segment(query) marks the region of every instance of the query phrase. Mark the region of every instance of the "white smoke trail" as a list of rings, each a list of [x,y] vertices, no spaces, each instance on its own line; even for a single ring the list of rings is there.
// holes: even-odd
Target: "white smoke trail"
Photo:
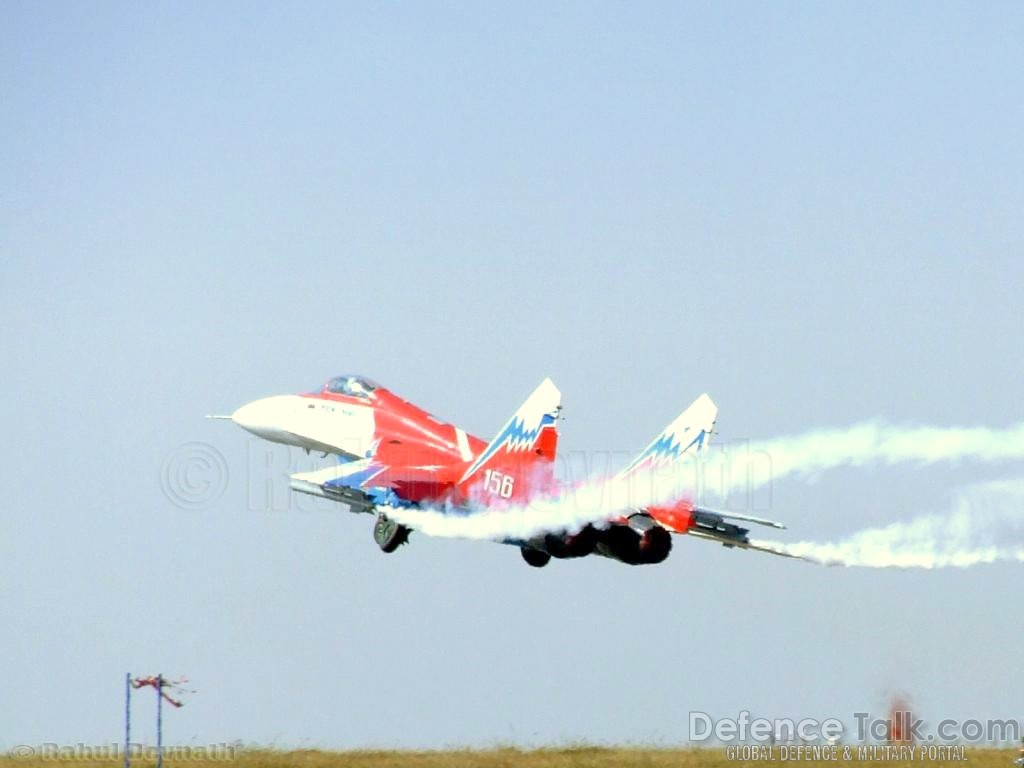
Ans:
[[[407,526],[431,536],[490,540],[513,539],[527,539],[546,532],[561,531],[577,532],[589,523],[600,524],[627,511],[654,503],[653,494],[635,495],[631,483],[614,477],[568,489],[555,498],[537,498],[524,505],[466,510],[447,508],[388,508],[384,510],[390,517]],[[678,478],[669,477],[667,482],[674,488],[678,486]],[[662,493],[667,495],[671,492],[663,486]]]
[[[923,515],[906,522],[895,522],[887,526],[865,529],[837,542],[828,543],[800,542],[796,543],[756,542],[782,552],[824,564],[845,566],[919,568],[965,567],[1000,561],[1024,561],[1024,480],[1009,480],[969,486],[958,493],[949,512],[939,514]]]
[[[750,452],[764,454],[770,457],[774,476],[778,478],[792,473],[810,474],[846,465],[863,465],[871,463],[894,464],[904,462],[927,464],[943,461],[972,460],[990,462],[1024,458],[1024,422],[1002,430],[981,428],[899,427],[875,421],[861,423],[845,429],[825,429],[764,441],[754,441],[749,445]]]
[[[768,440],[724,444],[671,466],[641,471],[625,480],[613,476],[566,487],[556,499],[536,499],[522,506],[465,511],[445,508],[388,508],[388,514],[403,524],[432,536],[478,539],[527,539],[547,531],[575,531],[590,523],[598,523],[647,506],[668,506],[683,498],[704,500],[711,496],[727,497],[735,491],[749,492],[788,476],[805,476],[840,467],[913,462],[920,464],[968,460],[992,462],[1024,458],[1024,423],[1002,430],[983,428],[898,427],[869,421],[844,429],[817,430]]]

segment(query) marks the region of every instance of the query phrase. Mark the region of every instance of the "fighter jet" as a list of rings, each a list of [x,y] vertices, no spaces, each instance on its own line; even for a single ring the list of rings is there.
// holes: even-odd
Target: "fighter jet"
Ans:
[[[344,503],[352,512],[375,514],[374,539],[383,552],[391,553],[408,540],[410,529],[387,516],[387,508],[426,506],[468,510],[497,506],[507,507],[559,493],[553,475],[562,395],[549,378],[542,382],[489,442],[441,420],[364,376],[335,376],[315,392],[268,397],[244,405],[229,416],[219,416],[266,440],[338,457],[337,465],[289,477],[292,490]],[[565,559],[597,554],[632,565],[661,563],[670,555],[673,534],[688,534],[732,547],[762,549],[748,539],[748,530],[737,523],[752,523],[782,528],[780,523],[751,516],[705,510],[684,499],[671,505],[623,509],[621,515],[575,531],[555,529],[526,540],[504,539],[502,543],[516,545],[529,566],[542,567],[553,558]],[[717,407],[706,393],[689,406],[619,474],[620,480],[643,476],[645,471],[682,461],[707,447],[717,418]]]

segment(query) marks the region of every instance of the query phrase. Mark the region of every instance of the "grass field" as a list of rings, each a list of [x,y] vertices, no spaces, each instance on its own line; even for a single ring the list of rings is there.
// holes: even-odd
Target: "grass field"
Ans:
[[[314,750],[284,751],[256,749],[240,749],[231,757],[222,757],[218,760],[165,756],[165,768],[216,768],[220,765],[235,768],[583,768],[670,768],[737,768],[741,766],[788,765],[803,768],[832,768],[843,763],[831,760],[783,760],[777,750],[771,763],[761,760],[745,762],[730,759],[723,749],[662,749],[573,747],[530,750],[503,748],[482,750],[426,751],[368,751],[334,752]],[[1011,768],[1018,750],[967,748],[963,760],[922,759],[919,753],[912,762],[916,765],[943,768],[968,764],[973,768]],[[77,768],[121,768],[121,759],[88,759],[80,757],[36,756],[0,757],[0,768],[54,768],[59,764]],[[138,757],[132,760],[133,768],[152,768],[154,761],[148,757]],[[892,764],[890,760],[856,760],[856,753],[853,762],[863,766],[880,766]]]

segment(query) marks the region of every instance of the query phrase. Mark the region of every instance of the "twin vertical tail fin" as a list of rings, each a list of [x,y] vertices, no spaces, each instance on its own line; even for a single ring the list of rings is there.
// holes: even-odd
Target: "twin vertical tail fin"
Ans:
[[[698,486],[699,466],[685,461],[706,448],[713,433],[718,411],[717,407],[707,394],[702,394],[656,437],[616,478],[623,481],[631,496],[628,503],[636,510],[644,513],[670,532],[684,533],[693,526],[695,508],[684,488],[691,485],[694,491]],[[654,506],[649,502],[656,499],[662,501]],[[665,497],[667,491],[677,498]],[[694,476],[688,477],[689,470],[694,470]],[[679,486],[677,495],[674,485]]]
[[[553,481],[553,465],[557,449],[557,422],[560,409],[561,393],[550,379],[546,378],[509,420],[485,449],[470,462],[458,484],[461,493],[472,501],[487,504],[506,502],[523,502],[550,489]]]
[[[486,448],[470,462],[457,484],[462,494],[472,501],[487,504],[506,502],[524,502],[535,496],[549,491],[553,485],[553,466],[557,449],[557,422],[561,406],[561,394],[550,379],[545,379],[510,419]],[[709,442],[717,418],[718,408],[707,394],[702,394],[667,427],[620,473],[620,477],[629,477],[643,470],[675,463],[703,449]]]
[[[626,477],[635,473],[642,469],[661,466],[679,461],[689,454],[700,451],[708,444],[717,418],[718,408],[706,393],[700,396],[669,425],[620,473],[620,477]]]

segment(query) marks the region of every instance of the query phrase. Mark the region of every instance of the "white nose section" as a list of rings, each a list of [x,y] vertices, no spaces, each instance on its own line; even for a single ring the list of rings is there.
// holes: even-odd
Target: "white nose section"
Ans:
[[[262,437],[269,437],[287,428],[288,423],[295,409],[294,396],[275,396],[254,401],[242,406],[233,413],[231,417],[232,421],[247,431]]]
[[[232,421],[253,435],[274,442],[310,450],[333,452],[353,458],[362,458],[373,444],[375,428],[373,408],[362,405],[341,405],[304,396],[280,395],[257,400],[242,406],[229,417]]]

